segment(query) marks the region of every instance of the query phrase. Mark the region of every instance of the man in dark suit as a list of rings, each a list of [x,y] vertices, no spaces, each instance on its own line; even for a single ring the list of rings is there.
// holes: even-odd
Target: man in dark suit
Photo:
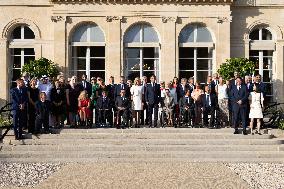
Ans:
[[[232,126],[233,124],[233,113],[232,109],[231,94],[232,89],[236,84],[236,80],[239,76],[240,78],[240,75],[238,71],[235,71],[234,74],[234,78],[230,79],[229,82],[229,89],[228,94],[229,98],[228,101],[229,117],[229,122]]]
[[[147,125],[148,123],[148,108],[147,104],[145,100],[145,93],[147,86],[147,76],[143,76],[142,78],[142,82],[141,83],[143,87],[144,95],[143,93],[142,101],[144,105],[143,106],[143,111],[141,113],[141,124],[144,125],[144,124]],[[146,114],[145,118],[146,116],[145,120],[144,118],[144,114]]]
[[[187,90],[185,95],[184,97],[180,99],[179,103],[180,109],[180,111],[183,116],[183,120],[185,124],[185,126],[191,126],[191,120],[193,125],[194,121],[194,110],[195,106],[194,105],[194,101],[192,97],[191,98],[191,94],[190,90]]]
[[[124,76],[120,76],[120,83],[116,84],[114,92],[114,99],[116,99],[116,97],[120,96],[121,89],[122,90],[126,91],[125,92],[125,96],[128,98],[130,98],[130,90],[129,86],[125,83],[125,78]]]
[[[177,87],[177,96],[178,100],[177,98],[178,102],[179,102],[181,98],[183,98],[185,95],[187,90],[190,90],[189,86],[187,82],[187,79],[186,78],[182,78],[181,81],[181,82]]]
[[[194,78],[192,77],[190,77],[189,80],[188,85],[190,92],[191,94],[195,88],[194,82]]]
[[[111,125],[112,125],[112,121],[111,116],[112,118],[111,107],[111,101],[109,97],[107,96],[106,91],[102,91],[102,95],[97,99],[96,109],[98,112],[98,123],[102,125],[102,124],[106,124],[106,120],[108,120],[110,124]]]
[[[245,86],[246,85],[242,85],[242,81],[240,77],[239,76],[236,80],[236,85],[234,86],[233,87],[231,91],[231,97],[233,116],[233,125],[235,129],[235,130],[234,134],[238,134],[239,119],[240,120],[241,118],[243,129],[243,134],[246,135],[247,135],[246,129],[247,125],[246,118],[247,110],[248,92]]]
[[[211,116],[210,119],[209,128],[213,128],[214,127],[215,119],[215,112],[218,107],[218,100],[216,94],[212,93],[208,85],[206,85],[205,88],[205,92],[202,96],[202,102],[203,118],[203,122],[205,126],[208,126],[208,114],[212,115]]]
[[[248,89],[248,93],[252,92],[253,90],[253,84],[251,78],[251,76],[247,75],[245,77],[245,81],[244,86],[245,84],[247,91]]]
[[[87,91],[89,99],[91,97],[92,93],[92,84],[91,83],[87,81],[87,76],[84,74],[83,74],[81,79],[82,79],[81,83],[80,84],[82,89]]]
[[[23,135],[22,137],[23,132],[23,128],[26,124],[27,120],[27,108],[28,98],[27,89],[25,86],[23,79],[19,79],[15,82],[17,83],[17,87],[13,88],[10,92],[12,101],[12,105],[13,123],[15,138],[16,140],[23,139]]]
[[[207,78],[207,82],[206,85],[208,85],[210,92],[211,93],[216,94],[215,86],[216,86],[215,82],[212,80],[212,76],[208,76]]]
[[[44,133],[46,134],[50,133],[49,128],[49,117],[51,109],[51,102],[48,100],[45,92],[41,92],[40,95],[40,100],[36,102],[36,112],[35,129],[35,134],[39,134],[41,131],[43,125],[44,128]]]
[[[120,128],[120,124],[121,122],[120,117],[122,116],[123,121],[124,125],[122,125],[122,128],[125,128],[125,126],[129,127],[129,116],[131,105],[130,100],[126,97],[125,93],[127,92],[123,89],[121,89],[120,96],[116,97],[115,106],[117,110],[116,122],[117,128]]]
[[[261,81],[261,76],[262,75],[258,74],[256,75],[255,76],[255,80],[254,85],[255,83],[258,87],[259,91],[263,93],[263,96],[265,99],[267,91],[266,86],[266,84]]]
[[[148,106],[148,119],[149,127],[151,127],[153,126],[152,119],[152,114],[154,113],[154,127],[157,127],[158,113],[158,106],[160,102],[160,96],[161,94],[160,89],[160,85],[156,83],[156,76],[154,75],[153,74],[150,78],[150,82],[152,83],[147,84],[145,95],[145,99],[146,103]],[[153,111],[154,108],[154,112]]]
[[[114,82],[114,77],[112,76],[110,76],[108,85],[107,86],[107,91],[108,91],[107,95],[110,101],[110,109],[109,113],[112,114],[114,111],[114,113],[116,112],[115,103],[115,99],[114,97],[116,85]],[[114,116],[110,115],[110,124],[113,124],[113,117]]]

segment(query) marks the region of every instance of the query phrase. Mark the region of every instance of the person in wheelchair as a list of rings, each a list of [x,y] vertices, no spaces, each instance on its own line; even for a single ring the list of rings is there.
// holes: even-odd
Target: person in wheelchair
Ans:
[[[117,116],[116,121],[117,129],[121,128],[120,127],[120,126],[124,129],[125,127],[129,127],[130,112],[131,104],[130,100],[125,96],[126,91],[122,89],[120,92],[120,96],[116,97],[115,104],[116,109],[117,107]],[[121,119],[122,116],[122,121]]]
[[[111,106],[111,101],[109,97],[107,95],[106,91],[102,91],[101,95],[97,100],[96,109],[98,117],[98,123],[97,125],[101,127],[104,126],[106,126],[107,122],[107,120],[110,124],[110,126],[112,126],[111,117],[112,117]]]
[[[209,129],[210,128],[217,128],[216,126],[217,122],[216,119],[215,114],[218,109],[218,99],[216,95],[217,94],[211,93],[210,89],[208,85],[205,85],[205,92],[202,97],[202,105],[203,119],[203,123],[206,128],[209,124]],[[209,123],[208,122],[208,117],[209,113],[211,115],[210,119],[210,123]]]
[[[161,104],[162,107],[161,118],[160,117],[161,123],[162,125],[166,124],[172,126],[173,124],[173,112],[175,104],[174,102],[174,98],[172,97],[169,89],[165,89],[165,96],[162,103]]]
[[[191,96],[190,90],[187,90],[184,97],[181,98],[179,103],[180,109],[180,115],[182,115],[182,121],[187,127],[189,126],[193,126],[194,122],[195,114],[194,115],[195,110],[194,101],[192,97]]]

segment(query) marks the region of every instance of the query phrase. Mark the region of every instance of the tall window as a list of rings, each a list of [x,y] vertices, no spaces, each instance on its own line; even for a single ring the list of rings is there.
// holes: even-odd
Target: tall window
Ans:
[[[179,36],[179,78],[186,78],[193,77],[202,83],[205,83],[207,79],[207,76],[212,74],[213,48],[213,41],[209,30],[205,27],[197,25],[190,25],[182,29]]]
[[[35,38],[34,32],[27,26],[26,25],[23,25],[16,27],[13,31],[11,35],[9,48],[11,57],[11,68],[10,66],[11,76],[10,80],[12,83],[11,87],[15,87],[16,85],[15,81],[19,78],[21,77],[21,70],[24,64],[29,62],[30,61],[35,59],[35,54],[33,42]]]
[[[72,40],[72,64],[70,67],[70,75],[75,75],[80,78],[85,73],[89,78],[94,77],[100,77],[105,79],[105,37],[103,32],[97,25],[93,24],[87,24],[89,25],[84,25],[80,27],[74,32]]]
[[[266,102],[268,102],[272,100],[273,94],[273,71],[272,67],[273,63],[273,53],[275,48],[275,44],[272,37],[272,34],[268,29],[264,28],[259,28],[252,31],[249,36],[251,41],[250,44],[250,53],[249,51],[250,60],[256,62],[256,74],[258,74],[259,73],[262,77],[263,82],[266,84],[267,88],[267,95]]]
[[[130,28],[126,33],[124,37],[124,68],[125,75],[129,78],[128,79],[134,80],[135,77],[140,77],[144,76],[144,75],[148,77],[154,74],[159,78],[159,39],[157,34],[155,30],[152,26],[144,24],[137,24]]]

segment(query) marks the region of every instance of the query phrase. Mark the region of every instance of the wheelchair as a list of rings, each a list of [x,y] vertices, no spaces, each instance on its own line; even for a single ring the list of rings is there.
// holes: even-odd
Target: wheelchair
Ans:
[[[221,121],[220,121],[219,117],[220,109],[217,107],[214,111],[215,117],[214,115],[213,126],[212,124],[210,128],[209,126],[207,127],[209,128],[217,129],[222,127]],[[210,121],[212,115],[209,113],[208,114],[208,118],[207,122],[208,123],[204,123],[203,115],[204,117],[203,111],[205,110],[202,110],[202,115],[203,125],[205,125],[205,126],[209,124],[206,124],[211,122]]]
[[[113,121],[113,112],[111,110],[107,109],[97,109],[95,110],[96,112],[96,116],[98,116],[97,120],[96,125],[97,128],[110,127],[112,127]]]
[[[194,109],[189,109],[188,121],[184,120],[186,119],[184,115],[184,113],[185,109],[184,111],[181,107],[180,109],[179,116],[178,118],[176,127],[183,128],[181,127],[186,127],[190,128],[194,127],[194,123],[195,113]]]
[[[130,128],[131,124],[133,124],[133,122],[132,113],[130,109],[127,109],[123,110],[119,110],[121,111],[117,110],[116,114],[117,113],[115,121],[115,125],[117,129],[122,128],[122,129],[129,128]],[[121,112],[123,113],[118,113]],[[120,114],[122,115],[119,115]]]

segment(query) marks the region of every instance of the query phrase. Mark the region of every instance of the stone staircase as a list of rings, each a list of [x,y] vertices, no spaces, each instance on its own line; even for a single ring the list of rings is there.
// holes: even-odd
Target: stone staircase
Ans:
[[[147,128],[133,129],[135,128],[120,130],[99,128],[101,129],[72,129],[52,130],[57,134],[33,135],[27,134],[26,139],[18,141],[14,140],[13,132],[11,130],[0,145],[0,161],[11,162],[172,162],[182,161],[191,162],[284,162],[284,138],[276,138],[273,134],[259,135],[233,135],[233,129],[229,128],[221,129],[185,128]]]

